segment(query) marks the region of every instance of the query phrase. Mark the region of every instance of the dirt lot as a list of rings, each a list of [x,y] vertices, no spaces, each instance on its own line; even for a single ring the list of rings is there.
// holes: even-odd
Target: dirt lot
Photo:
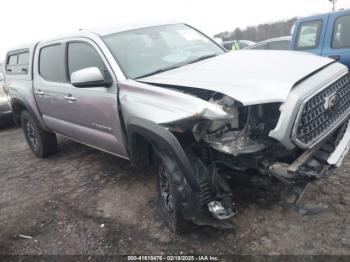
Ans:
[[[70,141],[60,139],[58,154],[45,160],[36,159],[29,150],[20,129],[9,126],[0,129],[0,254],[176,254],[331,254],[350,254],[350,183],[349,179],[350,159],[346,160],[342,168],[331,176],[314,184],[305,199],[310,203],[320,202],[328,207],[326,212],[313,216],[301,216],[285,206],[279,197],[280,188],[274,183],[265,186],[256,183],[237,187],[236,198],[239,203],[239,213],[233,220],[236,226],[235,230],[224,231],[211,228],[202,228],[181,236],[171,234],[163,224],[155,207],[155,180],[151,170],[137,170],[124,160]],[[28,235],[33,239],[20,238],[19,234]]]

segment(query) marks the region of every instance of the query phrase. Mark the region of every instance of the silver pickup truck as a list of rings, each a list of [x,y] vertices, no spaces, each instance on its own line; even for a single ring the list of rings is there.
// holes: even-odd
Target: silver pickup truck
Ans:
[[[329,174],[338,166],[349,149],[350,131],[348,124],[350,109],[350,83],[348,69],[334,60],[313,55],[286,51],[240,51],[228,53],[213,40],[191,26],[180,23],[154,23],[150,24],[133,24],[85,30],[9,50],[6,59],[6,83],[10,89],[11,106],[16,122],[22,126],[25,137],[33,153],[39,157],[47,157],[57,151],[57,134],[126,159],[139,167],[155,166],[157,171],[157,205],[166,224],[175,232],[183,232],[190,224],[209,225],[226,225],[228,220],[237,212],[233,200],[231,180],[237,173],[249,175],[253,173],[275,178],[288,185],[300,185]]]

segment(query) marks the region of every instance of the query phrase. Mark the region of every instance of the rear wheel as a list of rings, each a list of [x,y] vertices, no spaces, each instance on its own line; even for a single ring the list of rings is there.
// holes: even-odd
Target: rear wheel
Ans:
[[[40,158],[44,158],[49,156],[57,152],[57,139],[55,134],[51,132],[47,132],[38,126],[32,117],[27,111],[23,111],[21,115],[22,130],[23,130],[26,139],[28,144],[32,151],[36,156]]]

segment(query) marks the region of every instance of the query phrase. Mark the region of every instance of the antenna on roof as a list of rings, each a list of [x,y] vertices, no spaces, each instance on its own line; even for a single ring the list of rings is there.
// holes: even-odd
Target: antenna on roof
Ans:
[[[336,6],[335,6],[337,1],[339,0],[327,0],[332,3],[332,11],[334,12],[336,8]]]

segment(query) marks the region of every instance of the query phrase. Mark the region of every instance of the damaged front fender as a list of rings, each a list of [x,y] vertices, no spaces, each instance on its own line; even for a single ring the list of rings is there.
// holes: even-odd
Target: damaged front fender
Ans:
[[[159,87],[142,83],[132,80],[128,80],[118,84],[119,90],[119,98],[122,112],[125,122],[128,123],[129,119],[135,116],[160,124],[173,123],[173,122],[200,119],[216,120],[221,119],[228,119],[232,117],[219,107],[195,96],[166,88]]]
[[[132,162],[137,162],[140,160],[138,158],[143,156],[138,155],[137,145],[136,136],[134,135],[141,135],[146,138],[149,142],[162,148],[167,154],[171,155],[181,170],[185,177],[191,188],[195,192],[199,192],[200,188],[198,183],[195,178],[194,174],[188,159],[183,149],[174,135],[170,132],[164,128],[149,120],[143,119],[136,117],[130,118],[127,126],[128,140],[130,154],[130,158]]]

